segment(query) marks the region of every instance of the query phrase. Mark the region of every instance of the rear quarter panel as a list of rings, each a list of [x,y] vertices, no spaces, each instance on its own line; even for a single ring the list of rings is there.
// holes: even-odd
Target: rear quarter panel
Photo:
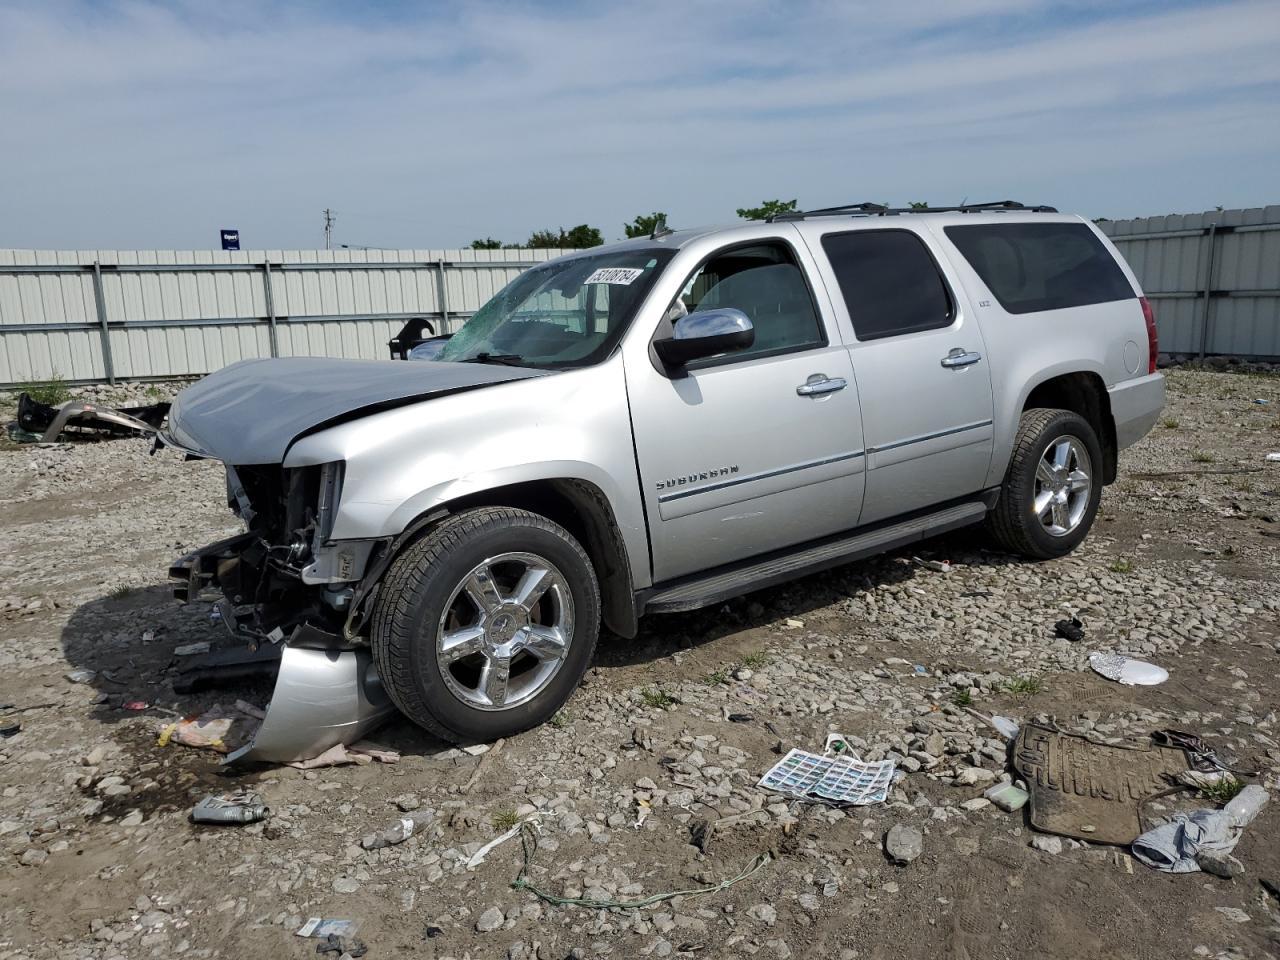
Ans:
[[[950,260],[974,308],[986,345],[994,400],[995,447],[987,482],[990,487],[1001,483],[1010,458],[1022,409],[1029,394],[1036,386],[1059,375],[1080,372],[1096,373],[1108,389],[1122,382],[1146,374],[1148,352],[1146,328],[1139,300],[1140,288],[1131,270],[1107,239],[1091,224],[1086,224],[1103,241],[1136,292],[1131,299],[1051,311],[1017,314],[1008,313],[946,235],[945,226],[997,221],[967,214],[931,221],[930,228]],[[1045,216],[1036,221],[1086,222],[1074,216]]]

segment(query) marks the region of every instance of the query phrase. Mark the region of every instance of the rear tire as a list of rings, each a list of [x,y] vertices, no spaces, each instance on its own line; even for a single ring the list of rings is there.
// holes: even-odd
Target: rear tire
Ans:
[[[484,742],[514,734],[547,721],[566,702],[592,662],[600,621],[600,597],[595,573],[583,548],[565,529],[538,514],[507,507],[484,507],[454,515],[406,549],[390,566],[374,605],[370,643],[377,669],[390,698],[411,720],[437,736],[455,742]]]
[[[1087,535],[1097,513],[1102,491],[1103,454],[1096,432],[1084,418],[1069,410],[1037,408],[1023,411],[1013,451],[998,500],[988,519],[988,527],[997,542],[1006,550],[1034,559],[1054,559],[1072,552]]]

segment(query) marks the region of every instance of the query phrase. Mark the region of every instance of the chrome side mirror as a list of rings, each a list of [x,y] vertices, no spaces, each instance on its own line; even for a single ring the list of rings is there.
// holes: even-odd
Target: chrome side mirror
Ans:
[[[689,314],[674,323],[673,336],[654,341],[654,349],[660,359],[669,366],[681,366],[695,360],[750,347],[754,342],[754,329],[751,321],[745,313],[735,308],[716,308]]]

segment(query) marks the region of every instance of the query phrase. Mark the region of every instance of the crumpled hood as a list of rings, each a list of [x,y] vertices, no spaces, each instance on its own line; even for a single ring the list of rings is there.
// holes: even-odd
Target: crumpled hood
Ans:
[[[240,361],[210,375],[179,393],[173,403],[162,439],[181,449],[234,464],[281,463],[290,444],[302,434],[329,423],[439,395],[495,384],[546,375],[549,371],[475,363],[376,361],[302,357]]]

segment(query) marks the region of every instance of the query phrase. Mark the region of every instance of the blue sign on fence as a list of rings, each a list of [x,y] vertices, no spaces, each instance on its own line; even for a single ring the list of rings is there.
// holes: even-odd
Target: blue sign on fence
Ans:
[[[225,251],[236,251],[240,250],[240,242],[239,231],[236,229],[223,229],[220,231],[221,237],[221,248]]]

